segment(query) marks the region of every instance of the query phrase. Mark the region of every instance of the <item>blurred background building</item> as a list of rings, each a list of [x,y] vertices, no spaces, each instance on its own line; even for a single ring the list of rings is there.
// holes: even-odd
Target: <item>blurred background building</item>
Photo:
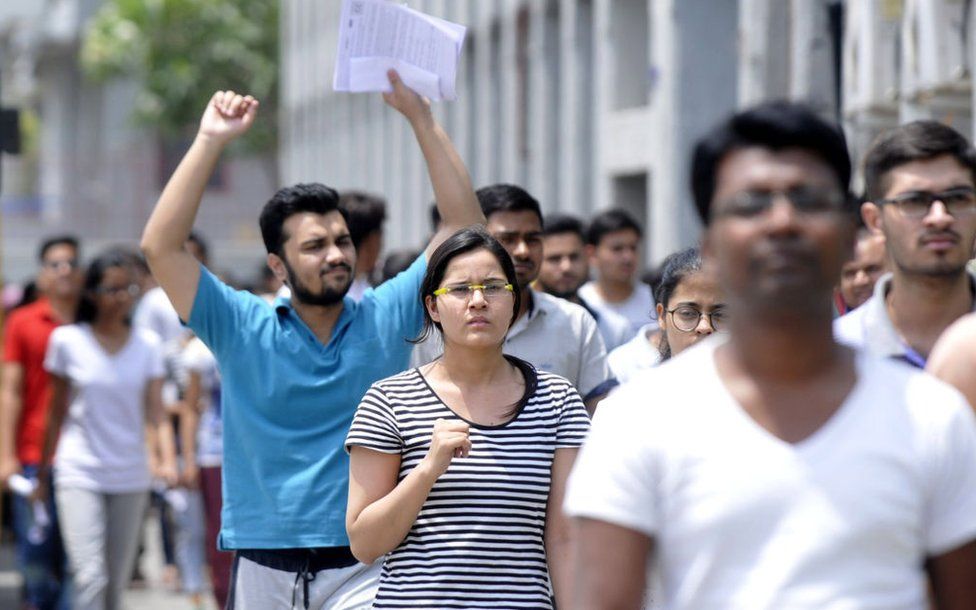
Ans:
[[[688,204],[688,159],[691,143],[727,112],[771,97],[804,100],[844,124],[856,158],[881,129],[922,116],[945,121],[974,136],[972,72],[976,66],[976,0],[411,0],[411,7],[468,25],[456,102],[435,104],[436,113],[459,147],[477,186],[505,180],[523,185],[540,199],[546,212],[563,211],[586,217],[603,207],[624,206],[646,224],[645,257],[651,263],[697,238],[699,228]],[[23,155],[3,159],[3,266],[11,280],[30,267],[37,236],[68,227],[92,241],[134,241],[180,149],[166,151],[154,135],[126,118],[134,90],[131,82],[87,83],[78,70],[77,51],[84,22],[100,3],[96,0],[5,0],[0,7],[0,100],[24,109],[30,131]],[[386,247],[416,247],[429,232],[427,210],[432,198],[422,161],[407,125],[375,95],[336,94],[331,87],[340,0],[280,0],[280,123],[277,168],[281,184],[318,179],[339,188],[361,188],[381,193],[390,201]],[[245,159],[226,163],[204,205],[199,226],[213,238],[219,266],[260,260],[262,252],[256,226],[257,210],[274,188],[262,161]]]

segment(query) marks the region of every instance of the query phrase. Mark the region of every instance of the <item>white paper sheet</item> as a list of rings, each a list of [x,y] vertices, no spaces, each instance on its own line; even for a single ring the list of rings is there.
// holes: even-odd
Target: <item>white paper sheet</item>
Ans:
[[[432,100],[456,100],[456,73],[466,30],[464,26],[443,20],[386,0],[344,0],[342,5],[338,55],[335,67],[333,86],[336,91],[362,92],[391,90],[386,73],[390,69],[396,69],[407,86]]]

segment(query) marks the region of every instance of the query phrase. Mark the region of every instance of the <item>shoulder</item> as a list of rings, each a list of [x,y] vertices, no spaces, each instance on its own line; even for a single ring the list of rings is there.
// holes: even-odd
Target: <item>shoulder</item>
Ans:
[[[858,353],[859,366],[866,389],[863,395],[880,408],[901,410],[911,423],[918,428],[928,430],[935,428],[944,429],[957,419],[959,413],[971,410],[965,398],[957,389],[929,373],[891,359],[878,357],[865,353]]]
[[[863,329],[865,316],[875,297],[872,296],[869,300],[857,308],[834,320],[833,325],[834,336],[837,341],[848,344],[859,345],[863,342]]]
[[[75,323],[62,325],[54,329],[50,338],[50,342],[64,343],[75,342],[85,340],[88,336],[87,325]]]
[[[145,327],[133,327],[132,330],[133,335],[138,342],[145,347],[150,348],[158,348],[162,346],[163,341],[159,335],[154,331]]]
[[[591,326],[595,326],[596,323],[592,316],[585,308],[569,301],[538,290],[533,290],[532,293],[537,305],[549,315],[559,320],[570,320],[579,325]]]
[[[394,375],[390,376],[375,382],[371,385],[370,392],[375,393],[379,393],[391,399],[399,399],[416,395],[418,392],[425,393],[429,392],[428,385],[420,374],[416,369],[409,369]]]
[[[928,368],[934,371],[939,371],[948,367],[957,366],[976,371],[976,314],[968,314],[955,322],[942,334],[933,349],[928,362]]]
[[[575,386],[564,377],[556,374],[535,369],[536,381],[535,396],[546,396],[554,394],[564,394],[568,392],[575,392]]]

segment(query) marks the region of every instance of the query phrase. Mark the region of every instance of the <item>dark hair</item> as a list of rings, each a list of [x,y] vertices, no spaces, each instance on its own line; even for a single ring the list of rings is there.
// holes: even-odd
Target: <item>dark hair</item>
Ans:
[[[388,254],[384,260],[382,267],[382,283],[391,279],[401,272],[407,269],[417,259],[421,252],[417,250],[394,250]]]
[[[551,215],[546,219],[543,235],[548,236],[569,233],[577,234],[581,241],[585,241],[585,230],[582,221],[574,216],[563,214]]]
[[[976,152],[964,136],[954,129],[937,121],[923,120],[905,124],[884,132],[875,139],[865,156],[864,167],[865,192],[868,200],[875,201],[883,198],[888,187],[886,178],[889,171],[899,166],[913,161],[926,160],[945,155],[950,155],[969,171],[971,176],[976,184]]]
[[[824,120],[806,105],[783,101],[774,101],[761,104],[731,116],[698,141],[693,151],[691,173],[691,186],[697,211],[703,223],[707,225],[710,220],[710,208],[716,188],[717,170],[723,159],[734,150],[749,147],[761,147],[777,151],[785,149],[801,149],[816,155],[835,173],[839,187],[847,194],[851,176],[851,162],[844,135],[840,128]]]
[[[108,268],[121,268],[133,271],[132,254],[120,248],[112,248],[102,253],[89,264],[85,275],[82,292],[76,311],[75,322],[80,323],[84,322],[91,323],[97,318],[98,312],[96,302],[92,295],[100,285]]]
[[[192,231],[185,241],[195,244],[200,251],[204,261],[209,261],[209,244],[202,234],[197,231]]]
[[[417,343],[423,342],[432,333],[434,328],[441,332],[442,326],[431,318],[426,306],[425,298],[438,288],[445,274],[450,261],[460,255],[479,249],[486,249],[497,259],[509,283],[516,287],[514,291],[513,311],[510,325],[515,322],[521,303],[521,291],[517,289],[517,277],[511,257],[501,244],[480,225],[475,225],[457,231],[441,244],[430,256],[420,290],[420,296],[424,318],[420,334],[412,342]]]
[[[702,260],[700,251],[696,246],[673,253],[666,258],[661,266],[661,277],[654,291],[655,302],[667,310],[669,301],[677,286],[690,274],[702,270]],[[666,332],[662,334],[659,344],[659,349],[662,361],[667,360],[672,356]]]
[[[347,224],[354,246],[358,249],[365,238],[372,233],[380,231],[386,218],[386,201],[382,197],[360,191],[346,191],[339,195],[339,208],[345,211]]]
[[[45,238],[39,247],[37,257],[39,261],[43,261],[48,251],[55,246],[64,245],[70,246],[75,250],[76,254],[79,252],[79,240],[75,237],[71,235],[59,235]]]
[[[513,212],[528,211],[534,213],[538,218],[541,226],[543,222],[543,216],[539,202],[522,188],[511,184],[501,183],[480,188],[475,192],[483,213],[486,219],[496,212]]]
[[[439,229],[441,222],[441,217],[436,201],[435,201],[430,204],[429,213],[431,228],[432,233],[436,233]]]
[[[286,220],[293,215],[305,212],[323,215],[333,211],[339,211],[345,220],[348,214],[338,206],[339,198],[338,194],[334,189],[319,183],[305,183],[279,189],[265,205],[261,213],[259,221],[262,236],[267,252],[281,256],[283,244],[289,238],[284,233],[283,226]]]
[[[598,246],[601,240],[608,234],[624,230],[631,230],[637,233],[639,238],[642,234],[642,230],[639,224],[629,213],[622,209],[618,208],[613,208],[602,212],[596,215],[592,220],[587,231],[586,240],[587,244],[594,246]]]

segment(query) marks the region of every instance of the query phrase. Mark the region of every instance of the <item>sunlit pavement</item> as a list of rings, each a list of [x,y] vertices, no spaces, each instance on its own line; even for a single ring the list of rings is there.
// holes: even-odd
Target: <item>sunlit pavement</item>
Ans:
[[[158,519],[154,516],[147,519],[144,530],[144,549],[140,562],[141,571],[145,578],[145,587],[128,589],[125,598],[125,610],[196,610],[200,608],[204,610],[218,610],[209,592],[205,592],[202,606],[195,607],[187,595],[172,591],[163,584],[163,562]],[[13,544],[0,545],[0,608],[14,610],[18,609],[20,576],[15,569]]]

